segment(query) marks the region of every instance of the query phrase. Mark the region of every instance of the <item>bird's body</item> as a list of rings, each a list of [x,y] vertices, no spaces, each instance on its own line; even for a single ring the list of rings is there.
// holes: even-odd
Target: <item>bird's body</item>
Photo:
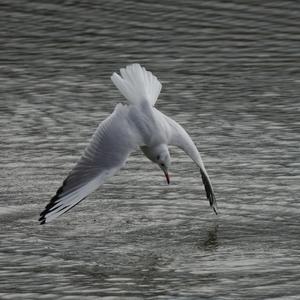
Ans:
[[[120,70],[122,77],[114,73],[112,76],[112,80],[119,90],[127,99],[129,104],[118,104],[111,115],[100,124],[80,159],[44,210],[41,214],[40,220],[42,224],[50,221],[72,208],[86,197],[122,168],[126,162],[128,155],[140,147],[146,156],[163,170],[169,184],[168,168],[170,164],[170,156],[167,145],[174,145],[183,149],[194,161],[199,167],[210,204],[216,213],[216,203],[212,187],[198,150],[185,130],[176,122],[158,110],[154,106],[161,89],[161,85],[157,78],[136,63]]]

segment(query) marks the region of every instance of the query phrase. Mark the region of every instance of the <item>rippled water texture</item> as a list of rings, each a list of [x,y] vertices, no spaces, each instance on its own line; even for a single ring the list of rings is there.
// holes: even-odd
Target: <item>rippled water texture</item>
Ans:
[[[300,299],[300,243],[299,206],[300,82],[299,1],[160,1],[24,1],[2,0],[0,12],[0,141],[1,157],[0,204],[0,299],[276,299]],[[123,170],[78,206],[51,224],[40,226],[37,221],[38,215],[77,160],[99,122],[109,114],[117,103],[124,100],[109,80],[111,73],[131,62],[141,62],[161,79],[163,88],[157,107],[186,127],[198,146],[214,185],[220,213],[216,217],[208,206],[197,168],[180,150],[172,149],[171,186],[166,185],[162,173],[139,153],[134,153]]]

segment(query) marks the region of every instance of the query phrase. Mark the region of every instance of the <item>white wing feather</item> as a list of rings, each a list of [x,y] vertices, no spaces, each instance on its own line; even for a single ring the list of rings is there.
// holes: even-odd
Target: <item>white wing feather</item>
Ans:
[[[111,115],[99,125],[84,153],[76,165],[65,180],[62,185],[41,214],[39,220],[42,224],[51,221],[72,208],[100,186],[107,179],[115,174],[125,163],[129,153],[135,149],[138,144],[137,138],[132,135],[131,131],[126,119],[127,107],[119,104]]]

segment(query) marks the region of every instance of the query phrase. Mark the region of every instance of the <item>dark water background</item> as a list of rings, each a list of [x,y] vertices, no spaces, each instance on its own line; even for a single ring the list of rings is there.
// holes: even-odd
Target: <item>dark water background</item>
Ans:
[[[300,100],[300,1],[294,1],[111,1],[21,1],[0,0],[0,148],[1,153],[0,196],[0,299],[289,299],[300,299],[300,207],[299,203],[300,181]],[[209,208],[197,169],[180,150],[172,149],[171,185],[167,186],[160,171],[139,153],[132,154],[125,169],[67,214],[45,226],[37,225],[38,214],[59,186],[80,155],[97,125],[123,99],[110,81],[111,73],[131,62],[142,63],[159,77],[164,86],[157,107],[187,128],[199,148],[215,188],[220,214],[216,217]]]

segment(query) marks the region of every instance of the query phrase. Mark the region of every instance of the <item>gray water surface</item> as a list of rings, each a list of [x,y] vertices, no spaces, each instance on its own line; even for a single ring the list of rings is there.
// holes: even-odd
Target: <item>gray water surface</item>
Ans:
[[[1,155],[0,198],[0,299],[271,299],[300,299],[300,226],[299,222],[300,136],[300,51],[300,1],[160,1],[16,1],[2,0],[0,12],[0,147]],[[124,169],[79,205],[52,223],[40,226],[37,220],[39,214],[76,162],[99,122],[109,115],[118,102],[125,101],[110,81],[110,75],[121,67],[134,62],[142,63],[162,81],[163,89],[157,107],[182,124],[191,135],[200,150],[214,186],[220,214],[216,217],[209,207],[197,168],[181,150],[172,147],[171,185],[167,187],[162,172],[138,152],[132,155]]]

